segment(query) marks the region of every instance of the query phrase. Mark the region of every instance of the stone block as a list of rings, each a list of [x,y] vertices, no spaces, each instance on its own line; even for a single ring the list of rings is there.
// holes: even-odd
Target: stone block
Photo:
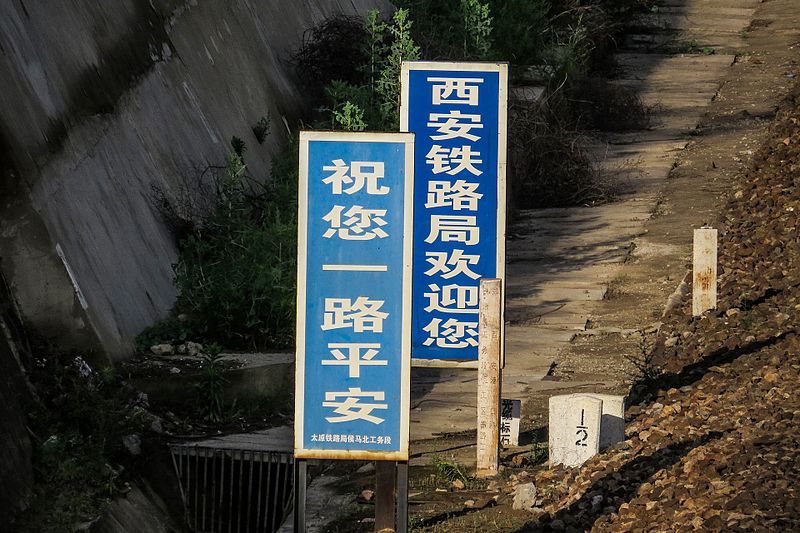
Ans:
[[[563,464],[567,466],[579,466],[599,451],[603,400],[583,395],[561,395],[551,397],[549,403],[549,459],[551,465]]]

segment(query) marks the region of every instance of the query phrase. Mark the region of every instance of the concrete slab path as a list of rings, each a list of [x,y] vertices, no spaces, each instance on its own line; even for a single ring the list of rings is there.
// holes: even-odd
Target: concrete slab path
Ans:
[[[622,74],[615,83],[637,87],[645,104],[655,106],[653,125],[647,130],[609,136],[607,143],[592,148],[603,169],[625,175],[629,183],[628,192],[611,205],[525,211],[509,233],[517,237],[507,243],[506,342],[506,365],[503,378],[503,397],[524,399],[531,391],[563,388],[563,384],[543,380],[550,370],[556,353],[568,345],[577,334],[586,328],[591,302],[603,299],[608,285],[628,255],[635,238],[644,232],[644,223],[651,217],[660,191],[678,154],[685,146],[708,105],[716,96],[724,73],[733,63],[737,51],[746,48],[742,34],[760,0],[665,0],[657,11],[640,19],[641,30],[627,38],[625,50],[615,56]],[[476,423],[476,370],[415,368],[412,373],[411,441],[431,438],[446,433],[474,430]],[[571,387],[590,386],[594,383],[571,382]]]

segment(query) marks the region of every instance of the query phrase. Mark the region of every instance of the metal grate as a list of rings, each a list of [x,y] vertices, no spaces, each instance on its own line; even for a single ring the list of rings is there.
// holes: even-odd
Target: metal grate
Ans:
[[[170,446],[175,471],[178,478],[188,524],[191,530],[198,533],[274,533],[291,511],[293,500],[293,458],[291,453],[267,451],[210,448],[190,444],[179,444]]]

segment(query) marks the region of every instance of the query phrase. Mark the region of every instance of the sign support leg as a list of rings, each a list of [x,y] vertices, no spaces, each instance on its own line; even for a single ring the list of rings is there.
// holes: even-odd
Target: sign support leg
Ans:
[[[375,530],[380,531],[384,529],[389,529],[394,530],[395,526],[395,520],[397,465],[396,461],[376,461],[375,521]]]
[[[478,354],[479,358],[477,404],[477,476],[482,477],[490,477],[498,474],[499,452],[499,429],[501,372],[500,367],[502,312],[502,301],[501,280],[494,278],[483,278],[480,282],[479,317],[479,339]]]
[[[295,458],[294,479],[294,531],[298,533],[306,532],[306,519],[305,521],[306,502],[307,460]]]
[[[397,526],[396,531],[399,533],[406,533],[408,529],[408,462],[397,462]]]

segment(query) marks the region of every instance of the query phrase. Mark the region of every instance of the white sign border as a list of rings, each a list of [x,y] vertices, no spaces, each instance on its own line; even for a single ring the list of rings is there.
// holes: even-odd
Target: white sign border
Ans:
[[[411,336],[411,309],[413,230],[414,159],[414,133],[381,132],[300,131],[299,138],[298,234],[296,325],[294,450],[294,458],[303,459],[382,460],[395,461],[408,461],[409,455]],[[334,450],[304,449],[305,344],[307,291],[308,227],[308,165],[309,145],[310,141],[403,143],[405,151],[405,180],[404,201],[402,326],[401,331],[400,435],[400,451],[387,452],[364,450]]]
[[[497,221],[497,250],[496,277],[502,280],[501,291],[505,296],[506,286],[506,215],[507,193],[506,173],[507,169],[508,77],[509,62],[463,62],[431,61],[403,61],[401,67],[400,132],[407,132],[409,117],[409,72],[415,70],[463,71],[468,72],[499,72],[498,113],[498,164],[497,169],[498,183],[497,196],[498,200]],[[446,368],[478,368],[478,361],[431,359],[422,359],[414,358],[412,353],[411,365],[415,367]],[[505,367],[505,303],[501,311],[501,367]]]

